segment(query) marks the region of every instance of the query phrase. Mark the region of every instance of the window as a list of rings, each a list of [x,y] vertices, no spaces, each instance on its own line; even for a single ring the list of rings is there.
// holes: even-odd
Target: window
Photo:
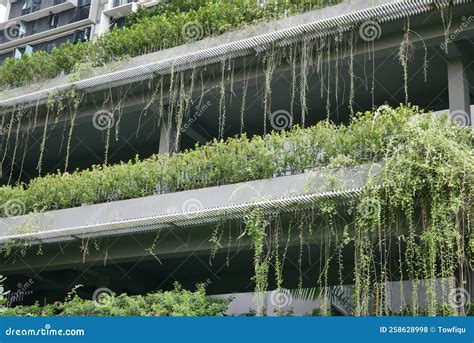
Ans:
[[[50,29],[56,28],[58,26],[58,22],[59,16],[58,14],[54,14],[50,12],[49,19],[49,25]]]
[[[17,59],[21,59],[22,55],[21,51],[17,48],[14,51],[14,58]]]
[[[30,32],[31,35],[36,33],[37,23],[37,21],[32,21],[30,24],[30,31],[31,33]]]
[[[16,59],[20,59],[25,55],[31,55],[31,54],[33,51],[33,47],[29,45],[26,45],[26,46],[14,49],[14,58]]]
[[[25,46],[24,55],[31,55],[33,51],[33,47],[29,45],[27,45]]]
[[[37,11],[41,9],[41,0],[33,0],[32,4],[32,8],[31,11],[33,12]]]
[[[83,39],[83,31],[77,31],[75,32],[74,33],[72,39],[72,43],[74,43],[74,44],[82,41]]]
[[[25,36],[26,34],[26,28],[23,22],[20,22],[18,26],[18,38],[21,38]]]
[[[25,0],[25,1],[22,8],[21,15],[25,15],[30,13],[31,11],[32,4],[32,0]]]
[[[53,3],[53,5],[58,5],[64,3],[65,0],[54,0]]]
[[[79,0],[79,7],[89,6],[91,4],[91,0]]]
[[[91,36],[91,27],[88,27],[84,29],[84,34],[82,39],[83,41],[90,40]]]
[[[110,28],[113,29],[123,29],[125,26],[125,22],[126,18],[124,17],[112,17],[110,20]]]
[[[50,42],[46,44],[45,50],[49,55],[56,46],[56,43],[54,42]]]
[[[91,27],[88,27],[83,30],[77,31],[74,32],[72,39],[72,43],[76,43],[85,41],[90,40],[91,36]]]

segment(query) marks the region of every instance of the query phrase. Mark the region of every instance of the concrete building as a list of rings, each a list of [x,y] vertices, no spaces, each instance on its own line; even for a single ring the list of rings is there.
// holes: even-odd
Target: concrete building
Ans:
[[[8,0],[0,4],[0,62],[7,57],[13,57],[20,58],[22,54],[29,53],[33,51],[49,51],[67,41],[74,43],[89,40],[95,36],[106,31],[113,25],[123,24],[123,18],[137,9],[140,3],[144,6],[150,6],[155,4],[159,1],[104,0],[22,0],[12,1]]]
[[[265,133],[264,123],[270,127],[270,121],[261,116],[265,75],[255,55],[274,44],[287,45],[340,32],[354,36],[353,57],[355,99],[353,105],[356,111],[370,110],[384,104],[395,106],[405,102],[407,85],[410,102],[428,110],[451,113],[453,119],[474,127],[474,82],[474,2],[461,0],[446,2],[440,10],[435,8],[439,1],[353,0],[333,6],[204,39],[173,48],[139,56],[94,69],[74,81],[67,75],[0,92],[0,109],[3,116],[23,106],[44,116],[49,96],[74,87],[85,95],[77,115],[69,160],[69,171],[103,163],[105,135],[92,125],[93,116],[101,111],[115,112],[113,103],[120,102],[120,135],[108,142],[108,164],[133,159],[137,153],[142,159],[156,152],[171,153],[191,148],[197,143],[206,143],[219,136],[232,137],[240,132],[240,103],[233,99],[226,103],[226,124],[222,131],[219,122],[219,104],[222,61],[230,61],[224,68],[233,68],[233,79],[225,81],[234,99],[241,99],[244,88],[247,93],[247,112],[260,114],[245,119],[245,131],[250,135]],[[90,297],[95,290],[105,286],[116,292],[141,293],[161,288],[169,288],[176,279],[189,287],[205,281],[211,294],[246,293],[253,291],[251,280],[253,273],[251,243],[247,240],[226,246],[209,265],[209,255],[213,248],[208,238],[223,217],[230,221],[225,233],[235,238],[241,228],[241,218],[258,204],[270,212],[282,204],[289,210],[317,204],[325,199],[337,199],[341,204],[357,196],[368,177],[379,172],[379,165],[364,165],[352,169],[307,173],[171,193],[117,201],[2,219],[1,241],[29,238],[34,246],[41,244],[42,254],[14,255],[0,259],[0,273],[8,276],[12,285],[30,278],[35,280],[34,290],[27,300],[55,300],[76,284],[84,284],[83,294]],[[47,50],[54,44],[76,39],[85,40],[109,29],[110,18],[121,17],[136,9],[137,3],[70,0],[38,3],[20,0],[3,6],[4,22],[0,24],[4,31],[13,23],[18,24],[22,36],[10,41],[0,34],[0,59],[34,50]],[[153,90],[158,82],[155,76],[181,71],[188,77],[198,67],[203,83],[194,85],[193,98],[201,98],[203,106],[192,108],[179,129],[142,112],[153,99]],[[350,113],[347,104],[350,96],[347,76],[351,65],[347,53],[323,61],[322,65],[332,81],[342,80],[330,97],[320,99],[328,85],[315,73],[308,73],[308,108],[306,126],[325,120],[328,110],[335,122],[347,123]],[[37,157],[44,126],[48,126],[48,148],[43,153],[43,171],[52,172],[63,167],[65,134],[71,124],[61,117],[54,125],[43,122],[30,131],[30,144],[24,155],[21,169],[13,163],[3,166],[2,182],[6,184],[9,174],[26,182],[37,175]],[[288,93],[292,70],[290,63],[283,62],[275,69],[272,84],[272,112],[289,111],[292,105]],[[407,19],[411,29],[410,76],[405,82],[399,60],[400,45],[404,38]],[[299,249],[297,241],[290,244],[288,252],[287,288],[297,288]],[[310,271],[323,254],[319,237],[309,237],[303,268]],[[81,254],[85,242],[91,243],[99,238],[108,247]],[[360,26],[368,21],[376,36],[365,36]],[[18,232],[26,222],[40,229],[33,232]],[[151,254],[149,250],[158,233],[161,248]],[[335,173],[341,182],[336,186],[330,184],[328,176]],[[450,17],[450,34],[446,35],[445,13]],[[352,251],[347,251],[349,269],[353,266]],[[312,287],[312,278],[304,277],[304,287]],[[318,180],[312,189],[306,188],[310,179]],[[173,139],[175,130],[181,130],[179,141]],[[165,94],[165,105],[169,105],[171,96]],[[331,275],[331,283],[336,284],[337,275]],[[449,40],[449,51],[443,47]],[[12,159],[12,150],[5,153]],[[283,220],[290,221],[289,213]]]

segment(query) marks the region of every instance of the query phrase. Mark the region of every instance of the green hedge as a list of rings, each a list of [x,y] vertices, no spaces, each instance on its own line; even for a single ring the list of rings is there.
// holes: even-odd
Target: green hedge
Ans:
[[[102,297],[100,301],[89,300],[83,299],[76,295],[71,296],[70,300],[42,306],[37,303],[30,306],[18,306],[11,308],[7,308],[0,312],[0,316],[119,316],[222,316],[227,309],[231,298],[227,299],[217,299],[206,297],[204,286],[199,286],[195,292],[182,289],[178,284],[175,284],[175,289],[171,291],[161,291],[144,295],[129,296],[125,294]]]
[[[396,109],[385,107],[374,114],[368,112],[355,116],[348,125],[337,125],[327,122],[321,122],[310,128],[302,129],[295,127],[290,131],[274,132],[266,136],[231,138],[225,141],[214,141],[204,146],[198,146],[194,149],[170,155],[165,154],[151,157],[142,161],[136,160],[109,166],[94,166],[90,169],[71,173],[63,173],[51,174],[33,179],[29,184],[15,187],[7,186],[0,187],[0,206],[3,216],[18,215],[18,205],[15,212],[11,210],[12,205],[19,203],[22,213],[74,207],[83,204],[89,204],[140,197],[160,193],[179,191],[240,182],[302,172],[310,168],[328,166],[353,165],[381,159],[410,137],[408,133],[416,123],[417,129],[424,130],[423,125],[448,125],[439,120],[433,121],[430,114],[425,114],[415,109],[403,107]],[[470,142],[469,130],[461,130],[452,125],[441,129],[440,134],[452,137],[455,141]],[[418,114],[426,121],[410,120],[414,114]]]
[[[105,33],[94,40],[76,44],[66,43],[57,48],[53,49],[50,55],[45,52],[35,52],[30,55],[25,55],[21,59],[7,58],[0,68],[0,87],[13,87],[20,86],[26,82],[51,78],[63,73],[67,74],[103,64],[129,56],[134,56],[187,43],[191,38],[182,33],[189,24],[194,28],[198,27],[196,38],[203,38],[248,25],[261,21],[269,20],[296,13],[305,9],[336,3],[341,0],[325,0],[287,1],[277,5],[270,4],[265,6],[258,5],[256,1],[232,1],[200,0],[196,3],[181,1],[174,5],[166,5],[153,9],[140,11],[136,16],[132,17],[130,26],[122,30],[115,30]],[[182,6],[185,11],[179,11]]]

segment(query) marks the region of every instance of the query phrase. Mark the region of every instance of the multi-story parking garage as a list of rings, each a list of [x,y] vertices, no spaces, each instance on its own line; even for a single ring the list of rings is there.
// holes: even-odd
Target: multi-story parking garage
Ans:
[[[200,177],[191,174],[188,160],[181,159],[180,176],[163,175],[158,183],[135,192],[101,183],[90,198],[65,193],[69,173],[101,164],[113,165],[136,158],[145,159],[157,153],[166,160],[196,146],[246,133],[250,137],[298,126],[309,127],[328,120],[338,124],[348,124],[355,112],[410,103],[439,114],[449,113],[455,121],[465,126],[472,125],[474,4],[470,1],[351,1],[268,22],[69,74],[16,87],[5,87],[0,94],[2,119],[2,183],[29,182],[59,170],[63,181],[55,188],[41,191],[62,194],[41,207],[13,196],[5,201],[0,238],[6,247],[0,270],[12,285],[34,279],[34,290],[24,301],[57,300],[76,284],[83,284],[82,293],[90,297],[97,288],[108,287],[115,292],[140,293],[171,287],[175,280],[189,287],[204,281],[210,294],[254,292],[258,267],[269,259],[271,272],[279,266],[268,254],[256,255],[254,236],[242,236],[253,214],[266,216],[270,227],[279,226],[265,237],[267,246],[277,240],[276,257],[280,252],[285,262],[283,285],[271,279],[265,289],[346,286],[354,283],[354,271],[361,267],[357,240],[338,251],[331,235],[342,236],[347,228],[356,225],[353,214],[348,210],[384,168],[383,157],[354,166],[317,168],[320,163],[274,173],[212,179],[217,165],[199,165]],[[43,45],[69,39],[79,31],[106,29],[104,16],[115,8],[100,12],[94,1],[83,6],[67,1],[26,13],[21,1],[7,4],[5,26],[18,19],[26,35],[0,43],[0,55],[20,57],[27,46],[43,50]],[[387,244],[410,231],[410,223],[400,223],[400,231],[382,239],[386,267],[374,266],[374,275],[386,273],[381,280],[389,284],[410,282],[409,273],[397,264],[406,257],[406,244]],[[44,19],[68,14],[84,12],[83,18],[33,34],[30,26]],[[472,294],[472,285],[468,284],[470,268],[455,268],[451,274],[432,273],[437,285],[448,279],[456,280]],[[381,291],[395,313],[403,292]],[[278,153],[299,160],[301,153],[290,144]],[[320,211],[330,201],[338,218],[329,221]],[[322,162],[331,146],[321,148],[313,160]],[[296,224],[316,229],[295,235]],[[141,183],[137,177],[130,175],[130,189]],[[100,167],[86,179],[102,178]],[[423,210],[415,206],[414,217],[423,218]],[[443,299],[443,293],[419,297]],[[233,171],[251,167],[235,163]],[[306,218],[304,223],[295,224],[295,218]],[[122,4],[121,8],[133,9],[132,4]],[[340,292],[355,292],[351,287]]]

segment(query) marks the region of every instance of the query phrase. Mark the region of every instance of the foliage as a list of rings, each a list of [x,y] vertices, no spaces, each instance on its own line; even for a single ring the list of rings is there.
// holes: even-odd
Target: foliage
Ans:
[[[5,292],[3,285],[3,282],[7,279],[0,275],[0,313],[4,310],[4,306],[7,302],[7,298],[5,296],[9,294],[9,291]]]
[[[223,316],[231,299],[215,299],[206,297],[204,285],[200,285],[195,292],[184,290],[179,284],[175,284],[174,290],[170,291],[161,291],[144,295],[130,296],[126,294],[112,295],[103,301],[99,302],[83,299],[76,295],[69,299],[63,302],[41,306],[37,303],[30,306],[19,306],[7,309],[0,315],[9,316],[49,316],[53,315],[64,316]]]
[[[374,116],[368,112],[352,119],[349,125],[336,125],[326,122],[321,122],[315,126],[305,129],[301,129],[295,126],[291,131],[274,132],[265,136],[254,136],[251,140],[245,136],[214,141],[204,146],[198,146],[194,149],[170,155],[164,154],[140,161],[136,160],[109,166],[94,166],[90,169],[71,173],[58,173],[32,179],[29,184],[15,187],[9,186],[0,187],[0,204],[3,209],[8,208],[5,204],[12,201],[22,204],[24,213],[74,207],[83,204],[89,204],[141,197],[158,193],[172,192],[247,181],[303,172],[309,168],[335,165],[335,161],[343,161],[344,166],[380,160],[389,144],[393,144],[397,136],[402,136],[408,125],[408,117],[414,113],[413,109],[402,107],[396,110],[390,110],[388,114]],[[453,135],[467,136],[461,130],[454,130]]]
[[[147,18],[171,13],[182,12],[186,12],[197,9],[210,3],[230,3],[236,1],[226,0],[173,0],[175,1],[161,2],[155,6],[147,8],[145,7],[141,7],[135,12],[126,17],[126,26],[129,27],[141,22]],[[265,6],[271,6],[275,8],[279,8],[283,11],[289,8],[293,12],[318,8],[339,3],[341,1],[335,0],[274,0],[265,2]],[[241,0],[240,3],[246,4],[251,4],[258,3],[258,1],[246,0]]]
[[[275,19],[309,9],[340,2],[336,0],[322,0],[279,2],[263,6],[254,1],[214,1],[201,0],[197,2],[191,1],[179,1],[175,4],[161,5],[153,9],[140,11],[130,19],[130,26],[122,30],[114,30],[104,33],[95,40],[76,44],[68,42],[52,50],[51,55],[41,51],[26,55],[19,59],[7,58],[0,68],[0,86],[5,87],[16,87],[30,81],[52,78],[62,73],[68,74],[78,69],[83,65],[101,66],[109,62],[158,50],[165,49],[176,46],[262,21]],[[180,11],[183,6],[185,11]]]
[[[474,153],[471,130],[461,128],[444,118],[436,117],[403,106],[395,110],[387,106],[383,106],[374,113],[356,117],[344,132],[352,137],[360,130],[378,131],[379,136],[372,136],[370,141],[379,147],[369,152],[376,155],[383,154],[384,165],[381,174],[370,179],[359,199],[338,212],[332,203],[323,203],[313,208],[304,208],[292,213],[293,222],[287,229],[291,231],[291,226],[299,228],[299,232],[291,238],[300,241],[300,266],[305,237],[325,236],[321,243],[321,258],[318,285],[308,293],[300,289],[292,294],[321,299],[321,312],[327,315],[328,277],[332,254],[328,249],[332,246],[343,246],[351,245],[354,249],[353,292],[351,301],[354,305],[353,315],[389,315],[394,313],[390,310],[386,284],[393,279],[394,264],[397,276],[411,280],[409,287],[411,294],[409,305],[402,296],[401,313],[416,315],[451,315],[462,312],[462,305],[455,306],[451,290],[455,289],[454,277],[456,270],[472,264],[471,242],[474,186]],[[272,214],[265,214],[262,209],[257,208],[245,218],[245,233],[251,238],[254,247],[255,289],[257,295],[267,289],[268,265],[279,265],[279,246],[264,239],[277,235],[280,230]],[[353,217],[352,224],[342,223],[343,235],[339,234],[334,223],[345,212]],[[426,304],[421,310],[417,297],[422,279],[424,284]],[[338,258],[337,267],[341,271],[345,264]],[[344,161],[338,153],[329,164],[337,160]],[[395,258],[390,256],[395,249],[399,251]],[[321,228],[321,219],[329,225]],[[400,294],[404,294],[401,282]],[[257,315],[262,312],[257,307]],[[458,280],[462,286],[464,280]],[[314,292],[321,289],[320,294]]]
[[[315,207],[292,210],[290,224],[285,225],[287,246],[282,250],[279,245],[283,222],[279,213],[269,214],[259,207],[243,218],[244,229],[242,235],[250,238],[254,251],[254,281],[257,296],[267,290],[269,274],[274,268],[277,287],[280,291],[283,281],[283,264],[289,240],[295,240],[300,243],[299,268],[302,264],[302,253],[307,237],[321,237],[321,259],[317,288],[322,298],[321,313],[328,314],[328,274],[339,274],[341,283],[344,264],[338,251],[350,247],[354,253],[354,269],[351,273],[353,288],[353,313],[357,315],[391,315],[396,309],[390,309],[386,284],[393,279],[392,272],[402,279],[410,279],[411,303],[402,300],[400,312],[408,308],[411,314],[451,314],[458,310],[451,305],[439,305],[438,296],[443,296],[441,303],[449,303],[448,290],[455,288],[453,275],[457,269],[472,263],[472,227],[474,183],[474,165],[473,132],[452,122],[445,116],[433,116],[414,107],[401,106],[396,109],[383,105],[378,110],[355,115],[347,125],[334,125],[327,120],[307,129],[295,127],[290,131],[274,132],[265,136],[231,138],[226,141],[217,140],[189,151],[111,166],[95,166],[90,170],[51,175],[33,180],[26,186],[0,188],[0,203],[5,210],[8,201],[14,200],[24,204],[26,211],[38,211],[75,206],[81,203],[92,203],[145,196],[157,192],[171,192],[304,172],[311,168],[345,166],[371,162],[383,162],[382,172],[370,179],[359,198],[339,208],[334,201],[323,201]],[[417,299],[423,279],[427,307],[421,310]],[[223,234],[216,230],[210,239],[217,245],[222,246],[219,237]],[[328,271],[333,265],[337,264],[338,271]],[[264,314],[260,305],[255,313]],[[439,288],[435,283],[441,279]]]

